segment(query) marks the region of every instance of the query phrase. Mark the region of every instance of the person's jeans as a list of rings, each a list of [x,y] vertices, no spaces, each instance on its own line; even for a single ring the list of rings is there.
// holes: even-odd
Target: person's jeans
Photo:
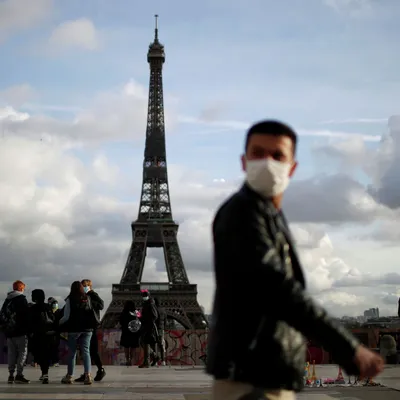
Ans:
[[[90,373],[91,369],[90,344],[92,332],[73,332],[68,334],[68,347],[69,351],[68,360],[68,367],[67,371],[68,375],[73,376],[75,367],[77,350],[78,340],[80,345],[81,355],[84,365],[84,373]]]

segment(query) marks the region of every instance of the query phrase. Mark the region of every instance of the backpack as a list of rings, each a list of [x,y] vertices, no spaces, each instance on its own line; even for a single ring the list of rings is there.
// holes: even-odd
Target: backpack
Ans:
[[[38,321],[33,321],[34,325],[35,331],[39,333],[51,333],[55,328],[55,316],[50,307],[46,307],[45,309],[40,312]]]
[[[15,308],[12,300],[6,300],[3,305],[0,312],[0,326],[2,331],[6,334],[11,333],[16,329],[17,323],[17,316]]]

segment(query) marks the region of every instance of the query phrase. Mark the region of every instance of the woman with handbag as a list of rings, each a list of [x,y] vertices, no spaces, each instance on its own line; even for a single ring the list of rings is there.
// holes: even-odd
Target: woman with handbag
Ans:
[[[124,308],[120,316],[121,335],[120,344],[125,350],[126,365],[129,366],[133,365],[133,361],[135,349],[139,348],[141,323],[140,319],[141,315],[137,309],[135,303],[131,300],[127,300],[124,305]]]
[[[41,369],[41,375],[40,379],[44,385],[49,383],[49,379],[48,375],[51,355],[55,343],[56,333],[56,324],[54,315],[49,304],[45,303],[45,294],[43,290],[39,289],[32,290],[32,302],[34,303],[29,309],[29,330],[31,334],[30,341],[31,350],[35,360],[39,365]]]
[[[61,383],[68,384],[73,383],[73,378],[75,367],[77,348],[79,342],[84,366],[84,384],[88,385],[92,384],[91,369],[90,344],[93,331],[96,327],[97,321],[91,303],[90,299],[85,292],[84,288],[80,281],[76,281],[72,283],[70,293],[66,299],[64,310],[64,314],[60,321],[60,329],[64,332],[68,332],[68,367],[66,376],[62,379]]]

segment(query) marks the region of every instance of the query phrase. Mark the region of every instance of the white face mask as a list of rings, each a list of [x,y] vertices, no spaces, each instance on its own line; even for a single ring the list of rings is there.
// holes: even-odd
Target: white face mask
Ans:
[[[149,297],[143,297],[144,302],[145,301],[148,301],[149,299]]]
[[[280,162],[273,159],[261,159],[257,160],[248,160],[246,163],[246,179],[248,184],[254,191],[267,198],[273,197],[283,193],[289,185],[290,179],[289,174],[292,167],[291,163]]]

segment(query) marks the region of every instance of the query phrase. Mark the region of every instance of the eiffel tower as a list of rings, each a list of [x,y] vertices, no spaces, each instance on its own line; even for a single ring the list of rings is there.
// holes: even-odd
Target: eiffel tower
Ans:
[[[126,264],[120,283],[112,285],[112,300],[103,318],[102,323],[102,328],[116,328],[125,300],[134,300],[137,305],[141,305],[140,289],[148,289],[153,297],[158,297],[162,306],[166,309],[168,318],[176,321],[186,329],[203,329],[207,323],[203,312],[197,300],[197,284],[190,284],[185,268],[177,240],[178,224],[173,220],[169,193],[166,152],[163,96],[162,69],[165,58],[164,46],[158,40],[158,16],[155,15],[155,37],[148,50],[147,59],[150,66],[150,77],[146,136],[144,156],[142,189],[138,217],[131,225],[133,238]],[[163,248],[165,262],[168,278],[168,283],[147,283],[142,280],[147,248]]]

